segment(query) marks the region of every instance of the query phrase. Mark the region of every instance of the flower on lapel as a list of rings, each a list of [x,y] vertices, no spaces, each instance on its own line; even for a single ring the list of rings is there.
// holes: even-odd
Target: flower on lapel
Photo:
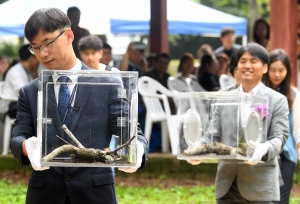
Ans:
[[[255,109],[261,116],[263,118],[265,118],[269,116],[269,112],[268,109],[269,109],[267,104],[260,104],[256,106]]]

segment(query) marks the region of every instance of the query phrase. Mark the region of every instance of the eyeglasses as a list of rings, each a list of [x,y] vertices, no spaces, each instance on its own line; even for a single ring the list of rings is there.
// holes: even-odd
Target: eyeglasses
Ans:
[[[29,50],[31,54],[35,55],[36,53],[41,51],[42,49],[45,52],[47,52],[53,48],[53,43],[67,30],[63,30],[55,39],[50,42],[46,43],[45,44],[35,48],[31,46],[27,49]]]

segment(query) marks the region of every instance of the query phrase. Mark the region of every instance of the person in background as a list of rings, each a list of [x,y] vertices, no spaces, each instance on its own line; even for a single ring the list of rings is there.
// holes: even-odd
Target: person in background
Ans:
[[[36,78],[37,74],[37,70],[39,65],[39,63],[35,56],[31,54],[27,49],[31,46],[28,44],[21,46],[19,50],[19,54],[20,62],[15,65],[8,70],[5,79],[2,90],[2,94],[8,97],[15,98],[19,97],[19,91],[21,87],[22,87]],[[7,113],[11,118],[15,118],[17,113],[17,103],[15,102],[10,102],[6,100],[2,100],[0,104],[0,107],[1,113]]]
[[[269,45],[270,31],[270,27],[267,21],[263,19],[259,19],[255,21],[253,31],[253,42],[255,42],[266,48],[269,52]]]
[[[171,59],[170,55],[166,53],[160,53],[156,55],[154,67],[148,71],[146,72],[144,76],[147,76],[157,81],[161,84],[166,88],[168,89],[168,84],[167,86],[168,78],[171,76],[168,72],[168,66]],[[149,146],[149,152],[161,152],[161,131],[162,131],[161,127],[161,123],[154,123],[152,129]],[[174,114],[176,113],[176,108],[173,99],[168,97],[171,113]]]
[[[284,185],[280,187],[280,203],[282,204],[289,203],[289,199],[291,191],[293,184],[293,177],[297,162],[297,151],[298,153],[298,159],[300,155],[300,94],[298,89],[292,85],[291,73],[292,71],[290,59],[288,55],[284,50],[280,49],[276,49],[270,53],[270,57],[269,68],[263,79],[264,83],[269,87],[285,96],[287,99],[289,107],[289,114],[290,134],[281,154],[280,153],[281,163],[280,168]]]
[[[96,36],[90,35],[81,38],[78,43],[78,50],[81,58],[83,62],[84,63],[89,67],[96,70],[103,71],[119,71],[119,69],[112,67],[111,68],[108,64],[100,63],[103,57],[104,53],[103,44],[100,38]],[[114,136],[113,135],[109,146],[111,150],[117,149],[116,148],[116,137]],[[111,57],[110,60],[106,55],[106,59],[104,61],[109,63],[111,61]],[[115,174],[114,167],[113,169],[112,167],[113,173],[114,176]]]
[[[119,69],[112,67],[102,63],[98,63],[101,61],[103,54],[103,44],[100,38],[96,36],[90,35],[81,38],[78,43],[78,50],[81,58],[84,63],[89,67],[96,70],[103,71],[107,70],[107,66],[109,67],[108,70],[115,71],[119,71]]]
[[[144,53],[146,46],[144,43],[138,42],[131,42],[128,46],[127,50],[124,56],[120,66],[120,71],[136,71],[140,74],[138,75],[141,76],[143,75],[143,70],[147,69],[141,66],[142,61],[143,63]]]
[[[155,64],[155,60],[156,54],[151,54],[145,59],[147,59],[148,67],[149,69],[153,68]]]
[[[217,73],[220,77],[223,74],[227,74],[225,75],[229,74],[229,71],[228,66],[230,62],[230,58],[225,54],[223,53],[219,53],[221,54],[217,54],[216,57],[218,61],[218,64],[219,68]]]
[[[112,55],[112,48],[109,44],[104,42],[103,45],[103,49],[102,47],[103,52],[102,56],[100,60],[100,63],[107,65],[109,65],[109,63],[113,60]]]
[[[196,65],[195,70],[195,74],[198,79],[199,76],[199,72],[201,64],[202,57],[205,55],[211,55],[213,59],[217,62],[217,60],[212,47],[208,44],[204,44],[202,45],[201,45],[197,52],[197,55],[199,63],[200,64]]]
[[[232,75],[235,81],[235,83],[231,85],[221,89],[220,91],[228,91],[233,90],[239,87],[241,82],[240,73],[238,72],[237,65],[236,57],[233,57],[230,61],[229,67],[229,71],[231,75],[231,77]]]
[[[192,54],[190,53],[185,53],[181,56],[180,61],[178,68],[178,73],[176,77],[178,79],[184,82],[185,83],[187,83],[186,79],[190,79],[190,83],[191,87],[194,91],[205,91],[204,88],[201,87],[195,75],[193,74],[192,74],[194,70],[194,58]]]
[[[241,46],[236,44],[235,43],[236,36],[235,35],[235,31],[234,29],[229,27],[226,27],[222,29],[221,34],[220,41],[221,39],[222,45],[222,46],[216,49],[214,53],[217,55],[217,54],[224,53],[231,59],[236,53]]]
[[[168,88],[167,83],[168,79],[170,75],[168,72],[168,66],[171,59],[170,55],[166,53],[158,53],[155,58],[155,62],[154,67],[145,73],[144,76],[146,76],[150,77],[154,79],[160,83],[165,87]]]
[[[224,89],[226,87],[231,86],[235,84],[236,84],[235,80],[231,74],[229,70],[229,66],[230,60],[226,54],[222,53],[218,54],[217,56],[219,68],[218,73],[219,78],[219,82],[221,89]]]
[[[218,91],[220,88],[219,80],[219,76],[217,75],[218,69],[218,65],[211,55],[205,55],[202,57],[198,80],[200,85],[206,90],[209,91]]]
[[[1,56],[0,57],[0,81],[4,81],[5,80],[5,76],[7,72],[10,67],[10,61],[8,57],[4,55],[3,55]]]
[[[71,22],[71,28],[74,34],[74,39],[72,43],[75,54],[77,58],[81,58],[80,57],[78,49],[78,42],[80,39],[81,38],[85,36],[90,35],[89,31],[86,29],[79,27],[80,19],[81,12],[80,11],[78,7],[69,7],[67,11],[67,15],[69,18]]]

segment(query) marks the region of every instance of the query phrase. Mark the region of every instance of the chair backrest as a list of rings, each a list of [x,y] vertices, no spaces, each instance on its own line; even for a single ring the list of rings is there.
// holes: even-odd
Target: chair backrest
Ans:
[[[229,76],[225,74],[223,74],[219,77],[219,81],[221,89],[226,89],[226,88],[235,84],[236,84],[236,82],[234,78]]]
[[[162,105],[160,101],[161,95],[162,94],[166,95],[170,97],[173,97],[173,93],[160,84],[160,83],[153,79],[149,77],[145,76],[138,78],[138,90],[139,92],[142,96],[147,110],[150,114],[161,115],[171,114],[169,104],[167,100],[164,103],[164,107],[163,109]],[[160,92],[161,94],[157,94]]]
[[[168,80],[168,88],[172,91],[176,93],[177,92],[188,92],[189,90],[187,84],[182,81],[179,79],[173,77],[169,77]]]
[[[186,81],[190,90],[190,91],[195,92],[206,92],[206,90],[200,85],[198,81],[194,80],[192,80],[189,78],[187,78]]]

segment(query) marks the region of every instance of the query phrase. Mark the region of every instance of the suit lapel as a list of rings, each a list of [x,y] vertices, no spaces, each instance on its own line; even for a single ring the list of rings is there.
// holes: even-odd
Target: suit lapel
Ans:
[[[48,84],[47,88],[46,86],[47,91],[46,91],[48,98],[47,104],[48,102],[47,113],[48,114],[47,118],[52,118],[52,123],[57,131],[57,134],[61,137],[63,137],[64,134],[62,129],[61,126],[62,125],[61,122],[59,115],[58,110],[56,99],[54,91],[54,84]],[[50,77],[49,80],[49,82],[53,82],[52,77]]]
[[[69,126],[69,130],[72,132],[74,129],[79,119],[81,114],[84,109],[92,91],[93,87],[93,86],[81,84],[78,84],[74,105],[73,107],[78,109],[77,110],[72,112],[71,117],[70,125]],[[78,77],[78,82],[89,82],[91,81],[89,77],[80,77],[79,79]],[[82,70],[90,70],[90,68],[86,67],[87,66],[82,63]]]

